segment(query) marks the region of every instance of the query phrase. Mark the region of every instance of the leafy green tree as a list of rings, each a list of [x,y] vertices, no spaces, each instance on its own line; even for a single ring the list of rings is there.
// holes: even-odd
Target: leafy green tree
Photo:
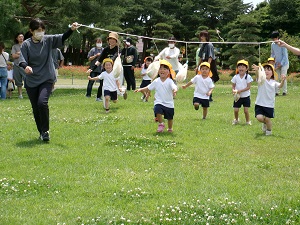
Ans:
[[[227,42],[256,42],[260,40],[259,35],[260,30],[257,24],[257,20],[250,15],[243,15],[236,18],[238,19],[231,23],[226,27],[229,31],[227,37]],[[222,54],[224,62],[225,67],[235,68],[236,62],[239,60],[244,59],[248,61],[250,65],[259,61],[258,46],[250,44],[235,44],[231,45],[228,45]]]

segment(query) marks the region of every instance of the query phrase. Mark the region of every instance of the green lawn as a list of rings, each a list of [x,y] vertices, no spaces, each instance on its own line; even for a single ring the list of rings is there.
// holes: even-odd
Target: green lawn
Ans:
[[[252,88],[251,126],[246,126],[243,111],[240,111],[241,124],[235,126],[231,125],[233,117],[231,86],[217,84],[213,94],[214,101],[209,109],[207,120],[202,120],[202,109],[195,111],[192,106],[193,86],[185,90],[179,89],[175,102],[174,133],[156,134],[157,125],[153,119],[153,96],[148,103],[140,102],[141,93],[129,92],[127,101],[120,99],[117,104],[112,104],[110,113],[106,114],[101,103],[95,101],[95,98],[86,98],[84,89],[57,89],[50,99],[50,129],[51,141],[47,143],[40,142],[35,126],[28,97],[21,100],[15,98],[0,102],[0,156],[0,225],[23,224],[190,224],[300,224],[300,108],[300,87],[294,84],[289,86],[289,95],[276,97],[275,117],[273,121],[273,136],[262,135],[261,126],[254,118],[254,104],[257,91],[255,83]]]

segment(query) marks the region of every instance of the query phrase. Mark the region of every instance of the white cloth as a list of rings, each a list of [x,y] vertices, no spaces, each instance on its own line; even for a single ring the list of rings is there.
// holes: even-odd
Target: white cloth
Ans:
[[[210,77],[206,77],[204,80],[201,74],[199,74],[192,78],[191,81],[195,86],[194,97],[195,97],[203,99],[209,99],[209,96],[205,94],[207,94],[207,93],[210,89],[215,87],[215,86],[211,78]]]
[[[155,97],[154,105],[160,104],[166,107],[170,108],[174,108],[173,90],[177,90],[177,87],[172,79],[168,78],[163,82],[161,81],[160,77],[158,78],[156,78],[152,83],[147,86],[150,91],[155,90],[155,94],[154,99]]]
[[[275,106],[275,99],[276,89],[280,84],[280,83],[272,79],[268,80],[270,81],[266,80],[262,85],[258,85],[258,91],[255,104],[258,105],[265,107],[274,108]]]
[[[7,63],[9,60],[9,54],[6,52],[2,52],[2,54],[0,54],[0,67],[7,67]]]
[[[113,91],[117,91],[118,88],[116,82],[119,79],[114,77],[114,73],[113,72],[109,73],[108,73],[105,71],[101,73],[98,77],[99,79],[103,79],[103,90],[108,90],[112,92]]]
[[[166,60],[172,65],[172,69],[175,71],[178,71],[179,69],[179,62],[178,57],[180,53],[180,50],[176,47],[175,47],[171,49],[170,47],[165,47],[155,58],[155,60],[161,59],[165,59]],[[168,56],[172,58],[169,59],[165,58]]]
[[[232,79],[231,81],[234,85],[235,83],[235,89],[237,90],[241,90],[247,87],[247,85],[253,81],[252,77],[248,74],[246,74],[242,77],[241,78],[240,74],[236,74]],[[246,91],[240,93],[240,97],[243,98],[250,96],[250,89]],[[247,75],[247,79],[246,77]]]
[[[146,74],[143,76],[142,77],[143,80],[151,80],[151,78],[147,75],[146,71],[147,73],[147,69],[146,69],[143,67],[141,71],[142,76],[143,74]]]

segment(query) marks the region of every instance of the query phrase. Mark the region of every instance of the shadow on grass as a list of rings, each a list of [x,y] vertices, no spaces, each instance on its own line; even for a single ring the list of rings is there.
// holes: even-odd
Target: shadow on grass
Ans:
[[[35,138],[35,139],[20,141],[16,143],[16,146],[20,148],[33,148],[37,146],[39,146],[45,144],[49,144],[49,142],[45,142],[39,139]]]

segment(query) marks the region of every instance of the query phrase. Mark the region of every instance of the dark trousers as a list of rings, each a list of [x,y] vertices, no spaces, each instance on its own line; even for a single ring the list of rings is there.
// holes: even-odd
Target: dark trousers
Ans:
[[[132,90],[135,90],[136,88],[136,82],[134,74],[134,69],[133,71],[131,66],[123,66],[124,75],[127,85],[127,90],[130,90],[132,87]]]
[[[103,83],[103,79],[101,79],[100,82],[97,93],[97,98],[101,98],[102,97]]]
[[[91,96],[92,88],[95,81],[89,80],[88,82],[86,96],[89,97]],[[95,72],[91,72],[90,75],[91,77],[95,77],[99,75],[101,73]],[[101,93],[100,98],[102,94],[102,87],[101,88]],[[103,87],[103,79],[102,81],[102,85]],[[98,91],[99,93],[99,90],[100,86],[99,86]],[[101,85],[101,81],[100,79],[100,83]],[[98,93],[97,96],[98,98]]]
[[[49,131],[49,113],[48,100],[50,96],[52,89],[52,85],[54,84],[47,82],[45,82],[34,88],[28,87],[26,87],[26,90],[31,103],[32,108],[35,121],[37,128],[39,132],[40,133],[44,132]]]

